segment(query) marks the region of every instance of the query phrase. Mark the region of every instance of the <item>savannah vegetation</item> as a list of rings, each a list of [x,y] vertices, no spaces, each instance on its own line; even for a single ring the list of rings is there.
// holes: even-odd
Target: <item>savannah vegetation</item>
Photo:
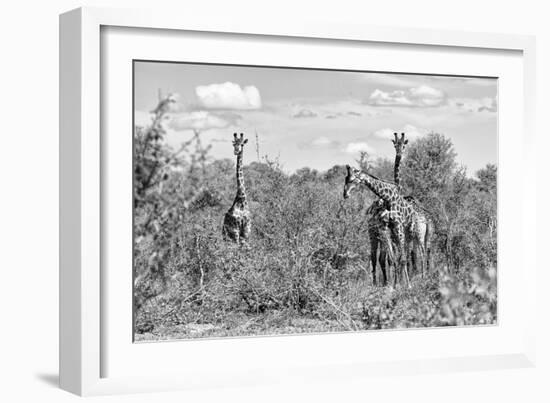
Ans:
[[[322,172],[305,167],[289,175],[276,157],[262,156],[252,138],[244,152],[244,175],[252,221],[252,233],[244,246],[222,240],[222,221],[236,194],[235,159],[214,160],[198,132],[176,150],[166,146],[163,126],[166,110],[161,101],[148,127],[135,127],[134,194],[134,317],[136,340],[232,336],[485,324],[496,323],[497,305],[497,167],[489,164],[471,177],[457,162],[452,142],[441,133],[433,133],[409,143],[401,165],[403,195],[413,195],[429,212],[435,226],[431,249],[432,267],[424,276],[412,271],[411,288],[383,286],[372,283],[366,210],[376,198],[366,187],[357,191],[346,201],[342,196],[346,167],[336,166]],[[393,161],[388,159],[371,160],[364,154],[349,163],[388,180],[393,180]]]

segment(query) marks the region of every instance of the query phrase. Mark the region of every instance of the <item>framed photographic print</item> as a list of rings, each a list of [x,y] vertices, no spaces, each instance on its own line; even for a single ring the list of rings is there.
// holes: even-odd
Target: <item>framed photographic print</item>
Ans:
[[[534,285],[533,222],[522,219],[529,214],[529,193],[517,191],[533,185],[532,141],[534,78],[534,39],[523,36],[317,24],[281,27],[266,20],[239,24],[178,17],[162,13],[81,8],[61,15],[60,266],[60,381],[62,388],[85,395],[249,384],[378,374],[530,366],[534,358]]]

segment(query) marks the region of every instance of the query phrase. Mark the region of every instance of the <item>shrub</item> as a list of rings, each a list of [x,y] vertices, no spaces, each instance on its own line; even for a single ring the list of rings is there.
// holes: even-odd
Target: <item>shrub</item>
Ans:
[[[443,136],[434,134],[411,143],[404,160],[404,187],[430,211],[437,227],[434,244],[436,268],[424,277],[414,276],[411,289],[373,287],[370,275],[366,209],[375,198],[370,191],[359,191],[345,202],[342,197],[345,168],[337,165],[322,173],[305,167],[290,175],[284,172],[277,160],[264,159],[245,166],[244,173],[252,219],[252,238],[242,247],[223,241],[221,234],[223,216],[235,196],[234,162],[229,160],[211,160],[198,132],[176,152],[165,145],[163,126],[170,108],[158,106],[148,128],[136,128],[134,222],[134,285],[135,323],[138,340],[180,337],[193,337],[375,329],[391,328],[483,324],[496,322],[496,167],[488,166],[471,179],[455,162],[451,142]],[[370,168],[379,176],[392,178],[391,161],[379,158]],[[361,157],[359,165],[367,165],[366,156]]]

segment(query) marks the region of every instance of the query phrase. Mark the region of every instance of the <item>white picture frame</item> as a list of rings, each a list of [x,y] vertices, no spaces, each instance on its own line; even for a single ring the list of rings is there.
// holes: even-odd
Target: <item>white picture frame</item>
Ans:
[[[106,171],[103,163],[102,120],[102,89],[101,32],[104,27],[120,27],[187,32],[247,35],[257,38],[290,38],[295,41],[317,40],[333,40],[333,46],[346,43],[377,43],[381,46],[394,44],[445,49],[469,49],[481,54],[492,50],[516,52],[521,61],[521,91],[516,103],[521,104],[520,130],[522,147],[522,187],[534,186],[534,156],[535,39],[528,36],[379,27],[323,23],[296,25],[282,25],[267,18],[242,21],[204,19],[148,10],[114,10],[98,8],[82,8],[60,15],[60,384],[62,388],[80,395],[89,395],[138,392],[234,385],[241,386],[259,383],[335,379],[370,375],[521,367],[534,366],[535,336],[535,283],[526,279],[537,277],[534,247],[535,222],[520,218],[530,213],[527,196],[519,196],[520,206],[516,224],[522,238],[518,259],[521,263],[521,308],[524,315],[521,322],[499,321],[498,327],[481,329],[475,334],[469,329],[455,329],[449,335],[468,344],[478,336],[503,338],[498,348],[484,353],[483,347],[444,351],[414,356],[369,360],[358,354],[357,359],[340,360],[337,352],[324,360],[308,349],[312,336],[237,339],[206,341],[189,341],[146,345],[144,355],[170,354],[185,345],[216,351],[206,362],[210,365],[220,361],[220,367],[199,366],[199,370],[190,370],[202,359],[199,354],[183,364],[159,360],[167,370],[152,374],[124,374],[124,367],[113,376],[105,368],[105,360],[118,346],[107,343],[104,318],[110,313],[102,285],[104,254],[101,225]],[[268,349],[276,351],[275,343],[303,351],[293,363],[283,364],[270,354],[254,367],[247,367],[247,361],[234,371],[222,365],[223,351],[245,349],[257,355]],[[376,344],[383,338],[415,344],[425,337],[441,338],[447,330],[435,329],[430,333],[396,332],[374,335],[357,334],[351,335],[332,334],[323,337],[328,346],[363,343],[368,336]],[[506,281],[499,285],[499,298],[510,298],[514,283]],[[512,178],[510,170],[505,178],[499,168],[499,186]],[[510,329],[510,333],[499,333],[499,327]],[[504,339],[513,332],[514,339]],[[499,187],[499,207],[502,195]]]

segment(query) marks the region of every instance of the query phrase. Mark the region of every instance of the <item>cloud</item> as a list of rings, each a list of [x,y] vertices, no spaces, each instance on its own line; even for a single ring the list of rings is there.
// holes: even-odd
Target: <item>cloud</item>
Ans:
[[[311,142],[311,146],[322,148],[320,147],[336,147],[340,145],[340,142],[336,140],[332,140],[326,136],[322,136],[315,139]]]
[[[418,128],[410,124],[405,124],[401,129],[385,128],[378,130],[373,133],[373,137],[385,140],[390,140],[394,138],[393,133],[405,133],[407,139],[414,140],[419,138],[427,134],[429,130]]]
[[[321,136],[312,140],[298,143],[298,147],[303,150],[314,149],[330,149],[330,148],[334,149],[339,147],[341,143],[326,136]]]
[[[449,105],[457,108],[463,110],[470,112],[487,112],[492,113],[497,112],[498,108],[496,98],[486,97],[477,99],[467,98],[461,98],[449,99]]]
[[[374,154],[374,149],[369,145],[365,142],[352,142],[347,144],[344,150],[345,152],[349,153],[354,154],[362,152],[366,152],[370,154]]]
[[[333,141],[328,138],[324,136],[322,136],[317,138],[312,141],[312,145],[317,146],[325,146],[329,145],[333,143]]]
[[[205,109],[217,109],[240,110],[251,110],[260,109],[262,105],[260,94],[258,89],[254,86],[248,86],[241,88],[240,85],[230,82],[224,82],[226,83],[205,85],[196,87],[195,91],[199,106]]]
[[[375,137],[381,139],[393,139],[393,133],[398,131],[388,128],[384,128],[376,131],[372,133],[373,137]]]
[[[300,111],[292,115],[293,118],[313,118],[318,116],[317,113],[316,113],[309,109],[301,109]]]
[[[343,99],[335,98],[306,98],[296,99],[291,103],[286,102],[275,105],[271,103],[263,108],[263,111],[271,107],[276,107],[281,111],[285,111],[293,118],[316,118],[331,119],[340,118],[343,120],[347,119],[350,124],[352,119],[357,119],[363,117],[372,117],[385,116],[392,113],[391,108],[385,108],[371,107],[365,104],[363,100],[358,98],[348,98]]]
[[[185,113],[173,116],[169,123],[170,128],[180,131],[183,130],[198,130],[202,131],[212,129],[221,129],[236,125],[241,118],[240,115],[233,113],[215,113],[207,111],[192,111],[194,112]]]
[[[406,90],[395,90],[390,92],[386,92],[378,89],[374,90],[365,102],[369,105],[374,106],[387,106],[410,107],[432,107],[439,106],[445,103],[446,99],[446,94],[442,91],[435,88],[423,85],[417,87],[413,87]]]
[[[478,107],[478,112],[484,112],[482,111],[492,112],[497,112],[496,105],[488,106],[484,106],[486,105]]]

